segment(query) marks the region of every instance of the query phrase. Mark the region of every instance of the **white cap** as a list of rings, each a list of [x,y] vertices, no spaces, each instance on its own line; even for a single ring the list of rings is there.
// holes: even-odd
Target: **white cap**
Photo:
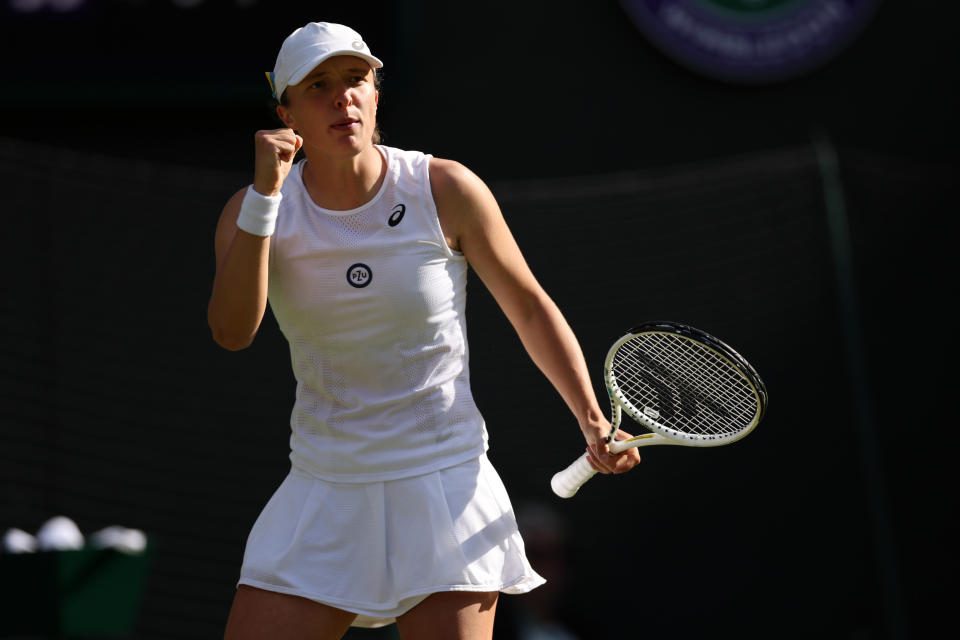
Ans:
[[[320,63],[334,55],[351,55],[364,59],[375,69],[382,68],[383,62],[371,54],[369,48],[358,32],[344,25],[322,22],[312,22],[296,30],[287,37],[280,48],[273,73],[268,75],[275,97],[279,100],[287,86],[297,84]]]

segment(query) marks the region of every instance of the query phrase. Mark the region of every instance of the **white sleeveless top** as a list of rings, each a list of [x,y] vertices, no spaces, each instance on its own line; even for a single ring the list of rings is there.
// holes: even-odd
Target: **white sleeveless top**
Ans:
[[[470,390],[465,315],[467,268],[466,258],[448,248],[439,223],[428,174],[430,155],[378,146],[388,165],[382,187],[370,202],[350,211],[325,210],[313,203],[301,178],[306,159],[297,163],[284,183],[279,215],[270,248],[269,303],[289,346],[297,388],[291,419],[291,459],[293,466],[321,479],[338,482],[374,482],[424,474],[475,458],[487,450],[487,431]]]

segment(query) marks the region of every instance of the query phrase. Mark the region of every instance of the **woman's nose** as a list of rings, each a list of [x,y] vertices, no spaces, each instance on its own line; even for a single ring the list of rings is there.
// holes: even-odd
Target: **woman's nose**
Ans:
[[[352,104],[352,97],[348,87],[342,87],[338,92],[335,97],[335,104],[337,108],[341,109]]]

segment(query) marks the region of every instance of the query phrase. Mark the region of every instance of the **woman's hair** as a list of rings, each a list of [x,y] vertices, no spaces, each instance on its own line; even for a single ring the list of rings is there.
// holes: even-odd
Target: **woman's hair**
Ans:
[[[270,103],[270,107],[273,114],[279,118],[276,113],[276,107],[281,105],[287,107],[289,104],[286,89],[279,99],[272,99]],[[382,89],[382,71],[374,69],[374,86],[376,91],[380,92]],[[379,122],[376,122],[371,141],[375,144],[380,144],[383,138],[382,133],[379,127]],[[281,121],[281,124],[286,124]]]

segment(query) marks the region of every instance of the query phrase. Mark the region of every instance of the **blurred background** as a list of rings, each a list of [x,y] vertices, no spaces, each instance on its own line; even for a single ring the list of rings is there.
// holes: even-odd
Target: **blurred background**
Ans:
[[[153,553],[132,638],[219,638],[230,606],[247,530],[287,471],[288,419],[294,388],[285,341],[269,315],[253,347],[229,354],[211,341],[204,317],[213,274],[213,232],[223,202],[251,179],[253,133],[276,126],[264,77],[287,33],[311,20],[354,25],[385,64],[379,116],[385,144],[460,160],[490,184],[530,264],[579,336],[602,399],[600,368],[608,345],[640,320],[672,318],[704,329],[735,345],[762,372],[772,402],[766,419],[748,439],[720,449],[655,448],[629,476],[597,479],[569,501],[552,496],[548,479],[582,450],[582,436],[560,399],[531,363],[486,291],[473,281],[468,317],[474,392],[491,430],[491,457],[510,491],[535,564],[552,584],[525,597],[502,597],[498,638],[924,638],[942,629],[957,597],[957,507],[946,371],[951,353],[951,219],[958,213],[956,12],[951,2],[803,0],[597,0],[328,2],[247,0],[0,0],[0,151],[3,239],[0,309],[0,527],[34,531],[52,515],[68,515],[84,532],[118,524],[147,531]],[[350,637],[392,637],[389,631],[356,631]]]

